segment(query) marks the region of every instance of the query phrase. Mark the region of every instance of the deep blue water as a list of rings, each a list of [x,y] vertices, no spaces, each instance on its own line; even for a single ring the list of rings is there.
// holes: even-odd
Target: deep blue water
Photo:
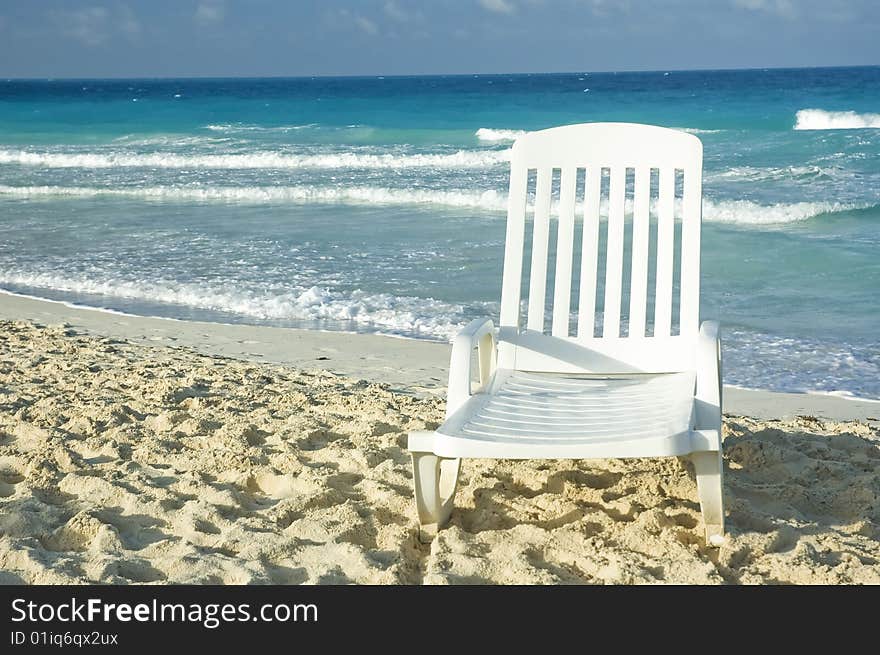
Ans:
[[[702,315],[724,322],[726,382],[770,389],[840,391],[880,398],[880,345],[877,294],[880,283],[880,68],[371,78],[0,81],[0,289],[136,313],[186,318],[384,332],[443,340],[471,317],[498,314],[508,150],[518,132],[569,123],[604,120],[642,122],[689,130],[703,140],[705,153]]]

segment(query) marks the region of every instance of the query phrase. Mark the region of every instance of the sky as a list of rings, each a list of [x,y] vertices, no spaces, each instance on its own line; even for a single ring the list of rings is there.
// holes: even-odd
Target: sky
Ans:
[[[127,0],[0,0],[0,77],[146,77],[368,75],[653,70],[880,65],[880,0],[423,0]]]

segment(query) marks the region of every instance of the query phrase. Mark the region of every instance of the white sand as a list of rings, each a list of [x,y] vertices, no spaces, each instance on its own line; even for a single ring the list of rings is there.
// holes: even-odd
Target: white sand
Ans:
[[[729,537],[721,550],[704,547],[693,475],[682,460],[542,461],[466,461],[451,523],[428,546],[418,543],[405,433],[437,425],[444,402],[429,391],[444,388],[446,346],[395,339],[203,324],[118,316],[7,296],[0,299],[0,312],[57,324],[59,316],[74,327],[39,328],[26,321],[0,323],[0,582],[375,583],[683,583],[880,583],[880,431],[873,422],[794,418],[781,421],[727,416],[724,438]],[[816,400],[869,412],[873,404],[803,395],[804,414],[820,415]],[[297,365],[262,364],[217,356],[223,352]],[[377,385],[313,369],[320,367],[390,383]],[[415,382],[423,383],[428,393],[411,393]]]

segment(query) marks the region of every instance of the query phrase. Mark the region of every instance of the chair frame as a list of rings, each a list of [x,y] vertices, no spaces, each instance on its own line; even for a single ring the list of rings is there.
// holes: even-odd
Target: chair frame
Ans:
[[[551,128],[521,136],[512,147],[510,187],[499,329],[490,319],[474,319],[453,339],[445,421],[436,431],[410,432],[408,445],[412,455],[416,505],[423,536],[430,538],[450,517],[462,457],[523,458],[574,458],[688,456],[693,463],[707,542],[716,546],[723,542],[722,379],[721,343],[717,321],[699,322],[699,286],[702,174],[702,145],[697,137],[672,129],[628,123],[592,123]],[[595,449],[576,445],[529,446],[511,441],[501,444],[482,444],[456,434],[456,428],[468,420],[481,396],[492,395],[501,371],[633,376],[693,372],[695,382],[689,431],[673,439],[609,443]],[[585,168],[582,255],[576,336],[569,334],[576,198],[576,175]],[[622,279],[627,169],[633,169],[632,247],[628,335],[621,336]],[[598,261],[601,179],[603,169],[608,169],[609,181],[602,337],[594,337],[597,289],[600,276]],[[550,332],[546,332],[546,292],[552,175],[559,168],[558,234]],[[651,170],[658,170],[656,282],[652,336],[647,334],[650,198]],[[527,316],[524,327],[520,324],[528,171],[537,170]],[[679,334],[672,334],[676,173],[682,171]],[[475,373],[479,383],[472,389]]]

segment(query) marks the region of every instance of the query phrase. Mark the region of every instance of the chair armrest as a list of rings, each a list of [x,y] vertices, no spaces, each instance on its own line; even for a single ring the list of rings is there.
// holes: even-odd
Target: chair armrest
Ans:
[[[489,319],[475,319],[463,328],[453,340],[449,374],[446,416],[450,416],[471,396],[471,380],[472,374],[471,355],[473,348],[478,347],[479,375],[480,383],[485,386],[489,381],[496,366],[496,342],[493,322]]]
[[[695,419],[696,429],[718,430],[720,439],[722,403],[722,366],[720,328],[718,321],[704,321],[701,326],[697,342],[696,371],[696,412]]]

